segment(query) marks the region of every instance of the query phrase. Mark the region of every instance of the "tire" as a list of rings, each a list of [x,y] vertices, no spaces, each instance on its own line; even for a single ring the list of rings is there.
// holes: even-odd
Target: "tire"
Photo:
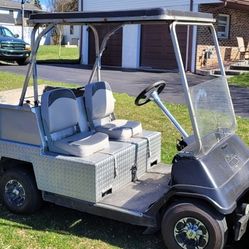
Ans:
[[[30,63],[30,57],[28,57],[26,58],[17,60],[18,65],[26,65]]]
[[[224,217],[218,217],[218,215],[205,207],[200,205],[196,205],[192,203],[176,203],[169,207],[169,208],[165,213],[163,217],[161,226],[162,236],[167,249],[221,249],[224,247],[226,239],[226,228],[225,224]]]
[[[38,210],[41,206],[42,201],[41,192],[37,188],[36,184],[35,179],[32,173],[26,170],[16,169],[10,169],[4,173],[1,179],[0,186],[0,192],[1,198],[4,204],[11,212],[21,214],[33,213]]]

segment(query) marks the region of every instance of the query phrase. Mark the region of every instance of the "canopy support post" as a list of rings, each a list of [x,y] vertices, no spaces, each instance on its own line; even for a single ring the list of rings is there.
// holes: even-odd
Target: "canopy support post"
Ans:
[[[97,31],[95,27],[91,25],[88,26],[92,29],[92,30],[94,34],[95,40],[96,58],[94,66],[88,83],[91,83],[95,75],[95,74],[97,70],[97,80],[100,81],[101,81],[101,72],[100,74],[101,66],[101,59],[104,51],[105,51],[107,43],[111,37],[113,35],[121,28],[125,25],[120,25],[114,28],[105,35],[99,49],[99,36]]]
[[[38,104],[38,92],[37,73],[36,56],[37,50],[38,50],[41,38],[51,30],[54,26],[53,24],[50,24],[39,34],[37,38],[36,37],[36,33],[40,26],[41,25],[36,25],[33,30],[31,36],[31,46],[32,50],[31,55],[31,61],[29,65],[25,80],[24,82],[22,91],[21,96],[19,102],[19,106],[22,106],[25,98],[26,93],[31,76],[32,72],[33,73],[33,77],[34,97],[34,102],[36,107]]]

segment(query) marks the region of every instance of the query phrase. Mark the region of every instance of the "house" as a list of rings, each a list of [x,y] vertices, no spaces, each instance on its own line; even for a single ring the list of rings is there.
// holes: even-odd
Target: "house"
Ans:
[[[217,18],[216,28],[222,51],[222,55],[225,61],[238,60],[238,47],[236,37],[241,36],[248,42],[249,38],[249,33],[246,28],[249,22],[249,0],[177,0],[173,1],[167,0],[128,0],[124,1],[110,0],[79,0],[79,7],[81,11],[108,11],[144,8],[165,7],[169,9],[173,9],[187,11],[199,11],[213,13],[215,18]],[[114,66],[128,68],[140,68],[173,70],[177,68],[173,47],[168,31],[168,25],[134,25],[126,26],[110,39],[112,49],[107,49],[104,53],[102,61],[103,65]],[[214,66],[217,62],[214,55],[214,47],[210,40],[208,31],[201,28],[192,28],[189,37],[185,26],[178,29],[179,41],[183,59],[186,68],[193,72],[198,68],[205,66]],[[82,50],[81,60],[82,64],[93,64],[95,57],[93,35],[91,31],[87,27],[83,27],[82,34]],[[112,27],[106,25],[98,28],[101,39],[104,33]]]
[[[22,11],[21,4],[15,1],[9,0],[0,0],[0,25],[2,25],[10,29],[14,34],[18,34],[20,37],[22,33]],[[25,3],[24,6],[24,16],[25,26],[26,26],[24,30],[24,40],[30,43],[30,36],[32,28],[28,27],[26,22],[31,14],[34,13],[41,12],[42,10],[33,4]]]
[[[245,47],[248,47],[249,37],[249,31],[248,27],[249,23],[249,0],[227,0],[222,3],[204,4],[199,7],[199,11],[204,12],[212,13],[217,21],[215,25],[216,28],[222,55],[225,64],[242,59],[241,57],[239,45],[237,39],[238,37],[242,37],[244,41]],[[217,63],[216,57],[213,44],[210,40],[210,37],[208,31],[203,31],[199,31],[199,37],[197,41],[197,49],[196,66],[197,68],[206,67],[216,67]],[[205,56],[205,52],[209,53],[207,52],[211,51],[211,56]]]
[[[80,41],[81,28],[80,26],[76,26],[72,25],[68,26],[67,25],[63,27],[63,41],[61,41],[65,44],[75,45],[78,46]]]

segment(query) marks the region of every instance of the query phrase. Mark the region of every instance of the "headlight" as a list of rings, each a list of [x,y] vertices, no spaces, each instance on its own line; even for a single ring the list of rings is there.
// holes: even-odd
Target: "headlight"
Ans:
[[[30,51],[31,50],[31,46],[28,44],[25,45],[25,50],[29,50]]]

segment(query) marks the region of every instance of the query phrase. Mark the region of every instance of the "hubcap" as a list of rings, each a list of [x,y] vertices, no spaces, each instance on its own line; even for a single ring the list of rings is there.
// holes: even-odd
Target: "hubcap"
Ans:
[[[25,190],[21,183],[16,180],[11,180],[7,182],[5,186],[5,196],[6,196],[9,203],[18,207],[22,206],[24,204],[25,200]]]
[[[174,237],[177,243],[181,248],[186,249],[204,249],[207,245],[209,241],[209,233],[205,225],[199,220],[195,218],[189,217],[188,217],[180,219],[175,225],[174,230]]]

